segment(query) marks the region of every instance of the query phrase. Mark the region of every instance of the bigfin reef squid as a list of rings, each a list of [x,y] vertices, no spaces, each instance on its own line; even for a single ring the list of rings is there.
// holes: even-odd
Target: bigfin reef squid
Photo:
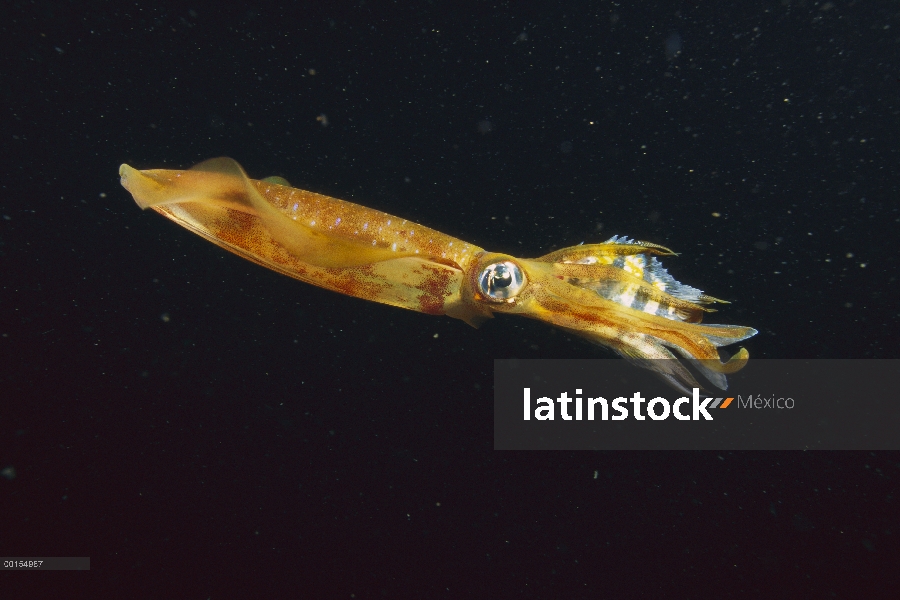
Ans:
[[[657,258],[676,254],[664,246],[615,236],[604,242],[567,247],[537,258],[525,259],[494,252],[409,221],[376,210],[309,191],[293,188],[281,177],[251,180],[235,160],[215,157],[187,170],[139,170],[123,164],[119,171],[121,182],[142,209],[150,208],[187,229],[244,258],[285,275],[335,292],[433,315],[448,315],[478,328],[496,313],[514,314],[543,321],[611,349],[630,362],[653,371],[681,392],[702,387],[671,351],[675,351],[717,388],[727,389],[726,375],[742,369],[750,355],[743,348],[723,362],[717,348],[745,340],[758,332],[753,328],[735,325],[701,324],[703,314],[722,301],[675,280]]]

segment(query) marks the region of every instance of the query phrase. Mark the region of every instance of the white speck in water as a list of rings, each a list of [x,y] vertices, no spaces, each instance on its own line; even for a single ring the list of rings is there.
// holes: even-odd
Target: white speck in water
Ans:
[[[392,251],[396,251],[397,247],[397,245],[398,244],[394,243],[392,245]]]
[[[386,224],[389,225],[391,224],[391,220],[388,220]]]
[[[293,211],[297,211],[299,206],[299,203],[295,203],[293,206]]]
[[[314,226],[315,225],[315,221],[311,221],[310,224],[312,226]]]
[[[337,225],[341,222],[341,218],[339,217],[338,217],[335,222],[335,225]]]
[[[373,246],[377,245],[376,244],[376,240],[373,240],[372,243]]]
[[[363,228],[364,231],[367,230],[368,226],[368,223],[364,223]]]

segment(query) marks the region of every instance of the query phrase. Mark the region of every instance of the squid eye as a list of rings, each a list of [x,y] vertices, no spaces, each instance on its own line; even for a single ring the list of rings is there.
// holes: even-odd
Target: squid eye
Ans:
[[[498,300],[505,300],[516,296],[524,286],[525,280],[523,272],[515,263],[507,261],[492,264],[484,268],[479,277],[478,282],[481,293],[489,299]]]

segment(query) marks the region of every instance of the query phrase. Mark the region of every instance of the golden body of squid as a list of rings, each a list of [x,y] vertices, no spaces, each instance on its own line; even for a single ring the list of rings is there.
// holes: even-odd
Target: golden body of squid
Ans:
[[[137,170],[124,164],[120,168],[121,181],[141,208],[150,208],[216,244],[254,262],[294,278],[341,293],[435,315],[447,314],[477,327],[495,313],[511,313],[542,320],[610,348],[638,365],[655,371],[680,390],[700,386],[688,370],[669,352],[670,347],[689,360],[718,388],[727,388],[726,375],[743,367],[749,355],[743,348],[723,364],[716,348],[743,340],[757,333],[751,327],[699,324],[706,304],[721,302],[673,279],[654,256],[675,254],[662,246],[615,237],[606,242],[565,248],[532,260],[494,253],[425,227],[345,201],[290,187],[283,179],[250,180],[234,159],[221,158],[207,161],[189,170]]]

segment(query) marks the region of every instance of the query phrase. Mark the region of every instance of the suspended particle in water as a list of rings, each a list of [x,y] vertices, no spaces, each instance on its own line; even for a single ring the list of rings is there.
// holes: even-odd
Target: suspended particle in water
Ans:
[[[671,60],[677,57],[681,53],[683,44],[681,36],[676,32],[671,32],[665,40],[665,51],[667,60]]]

